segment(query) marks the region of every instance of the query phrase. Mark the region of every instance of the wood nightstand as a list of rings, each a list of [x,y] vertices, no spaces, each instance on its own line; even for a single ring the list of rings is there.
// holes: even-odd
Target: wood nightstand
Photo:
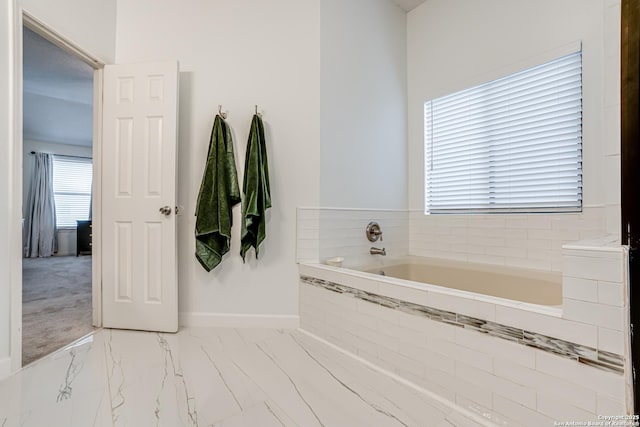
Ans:
[[[91,255],[92,251],[92,220],[77,220],[77,239],[76,256],[83,254]]]

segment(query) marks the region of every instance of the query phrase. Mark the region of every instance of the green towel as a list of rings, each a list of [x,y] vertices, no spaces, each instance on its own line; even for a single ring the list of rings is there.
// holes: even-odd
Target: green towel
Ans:
[[[254,247],[257,259],[259,250],[259,246],[266,236],[266,221],[265,214],[267,209],[271,207],[270,188],[268,166],[263,123],[261,117],[256,114],[253,118],[246,151],[243,190],[241,241],[241,255],[244,261],[249,248]]]
[[[196,243],[196,258],[206,270],[210,271],[220,263],[224,254],[229,251],[232,222],[232,207],[240,202],[240,196],[231,133],[228,126],[218,114],[215,119],[210,141],[207,161],[200,189],[196,210],[196,225],[195,229]]]

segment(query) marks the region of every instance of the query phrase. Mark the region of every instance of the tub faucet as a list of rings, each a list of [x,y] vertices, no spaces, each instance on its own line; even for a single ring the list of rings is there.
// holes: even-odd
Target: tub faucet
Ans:
[[[371,247],[370,252],[371,255],[379,255],[386,256],[386,252],[385,248],[379,249],[381,248]]]

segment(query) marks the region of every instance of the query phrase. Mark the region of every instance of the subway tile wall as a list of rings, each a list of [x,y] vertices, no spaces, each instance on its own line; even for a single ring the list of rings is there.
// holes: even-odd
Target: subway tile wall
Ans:
[[[381,367],[474,411],[488,415],[501,425],[526,426],[553,425],[553,421],[572,420],[596,420],[598,415],[619,415],[625,413],[624,381],[622,375],[589,367],[547,352],[463,328],[450,325],[357,299],[301,282],[300,287],[300,305],[301,327]]]
[[[381,210],[322,208],[299,208],[297,212],[298,220],[298,257],[297,262],[324,262],[327,258],[344,257],[344,266],[359,266],[369,264],[381,255],[372,256],[369,252],[371,247],[385,248],[388,258],[402,257],[408,255],[409,249],[409,223],[408,212],[404,210]],[[382,231],[382,241],[371,242],[366,238],[365,231],[367,224],[372,221],[378,222]]]
[[[606,234],[606,208],[585,208],[582,214],[483,215],[426,215],[421,211],[410,211],[409,216],[410,220],[409,251],[410,255],[433,257],[488,264],[493,264],[542,270],[563,271],[562,245],[575,241],[598,237]]]
[[[627,280],[626,275],[627,255],[626,250],[615,241],[611,241],[607,244],[603,238],[590,245],[582,241],[580,245],[566,245],[563,252],[564,261],[563,280],[563,318],[596,327],[598,349],[624,355],[625,341],[625,333],[628,329],[627,320]]]
[[[606,207],[596,208],[586,208],[581,214],[480,215],[426,215],[421,211],[350,209],[322,208],[297,208],[297,262],[322,262],[328,258],[340,256],[344,257],[346,266],[366,265],[374,259],[368,252],[372,246],[386,248],[389,259],[410,255],[432,257],[487,264],[555,271],[563,271],[563,257],[562,246],[577,241],[603,236],[607,233]],[[366,239],[364,230],[369,221],[378,221],[383,231],[383,241],[372,243]]]
[[[610,372],[602,367],[615,359],[619,366],[624,360],[628,328],[627,309],[628,289],[626,273],[627,253],[614,235],[563,246],[563,304],[561,314],[545,314],[518,307],[496,305],[487,314],[480,303],[473,311],[474,315],[487,320],[579,344],[575,348],[581,355],[578,359],[554,354],[545,347],[507,340],[457,324],[438,321],[397,308],[398,304],[376,304],[373,298],[350,298],[348,294],[320,288],[302,280],[300,284],[300,315],[302,328],[411,381],[476,412],[487,414],[500,425],[553,425],[553,421],[580,420],[596,420],[599,415],[621,415],[627,413],[625,389],[630,383],[628,372]],[[348,279],[344,285],[402,300],[470,314],[463,303],[450,307],[431,295],[427,298],[407,292],[392,283],[385,284],[378,281],[366,284]],[[322,280],[342,281],[337,271],[314,271],[312,266],[301,266],[301,273],[314,275]],[[595,359],[586,354],[596,353]]]
[[[297,208],[296,262],[300,263],[309,262],[319,262],[320,258],[319,252],[320,240],[320,210],[317,208]]]

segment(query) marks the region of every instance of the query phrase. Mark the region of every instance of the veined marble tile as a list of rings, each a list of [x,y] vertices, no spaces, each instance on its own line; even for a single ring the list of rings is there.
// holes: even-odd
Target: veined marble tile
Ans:
[[[210,425],[262,403],[267,400],[267,395],[259,388],[255,382],[239,369],[233,359],[231,359],[217,340],[212,343],[206,340],[195,338],[187,333],[178,334],[183,365],[183,374],[191,392],[195,396],[193,404],[197,412],[198,425]]]
[[[102,334],[92,334],[53,354],[28,366],[0,383],[0,420],[5,419],[1,427],[22,426],[111,426],[111,421]]]
[[[198,415],[193,395],[185,378],[180,361],[180,353],[177,336],[167,334],[109,330],[105,332],[105,339],[108,375],[110,388],[112,418],[114,426],[133,426],[156,425],[163,426],[198,425]]]
[[[215,423],[213,427],[246,427],[250,426],[273,427],[292,427],[297,426],[279,409],[275,409],[275,403],[266,401],[253,406],[238,414]]]
[[[191,426],[210,425],[237,414],[266,400],[266,395],[234,363],[223,350],[227,345],[231,348],[244,348],[248,343],[236,331],[229,329],[213,333],[198,330],[193,333],[166,334],[125,331],[107,331],[106,346],[114,426],[133,426],[152,425],[169,426]]]
[[[381,406],[362,392],[350,386],[327,366],[318,360],[311,351],[306,350],[292,335],[288,334],[279,339],[270,340],[262,344],[260,348],[289,379],[321,425],[356,425],[360,423],[366,425],[383,425],[394,426],[411,425],[409,420],[403,420],[405,414],[395,414]]]
[[[291,335],[298,344],[324,369],[328,371],[340,384],[365,400],[374,408],[394,416],[408,425],[423,425],[427,419],[434,425],[440,420],[444,420],[451,408],[431,399],[414,389],[409,388],[390,377],[383,375],[363,364],[358,363],[351,358],[335,351],[302,333],[296,332]]]
[[[268,329],[228,329],[186,328],[175,334],[112,330],[100,330],[83,340],[33,364],[0,383],[0,427],[171,426],[222,426],[226,427],[283,426],[437,426],[480,425],[446,405],[300,332]]]

